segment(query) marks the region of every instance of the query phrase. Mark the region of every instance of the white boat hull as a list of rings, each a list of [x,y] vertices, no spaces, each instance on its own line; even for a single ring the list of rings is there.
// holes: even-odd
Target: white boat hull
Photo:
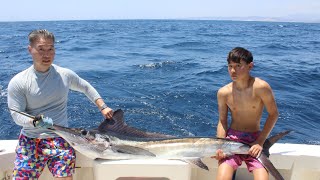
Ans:
[[[116,161],[108,160],[92,160],[77,152],[76,172],[73,179],[76,180],[132,180],[169,180],[211,180],[215,178],[217,169],[217,161],[211,158],[207,158],[203,160],[208,166],[211,171],[206,171],[178,160],[163,160],[155,159],[133,160],[120,160]],[[270,159],[282,175],[287,180],[300,180],[304,179],[313,180],[320,180],[320,145],[288,144],[276,143],[270,150]],[[17,140],[0,140],[0,150],[3,149],[5,151],[0,152],[0,179],[11,179],[11,175],[15,156],[15,148],[17,144]],[[236,179],[244,179],[248,180],[253,179],[252,175],[248,172],[244,162],[243,165],[237,170]],[[47,180],[54,179],[46,167],[39,180]],[[271,175],[269,179],[273,179]]]

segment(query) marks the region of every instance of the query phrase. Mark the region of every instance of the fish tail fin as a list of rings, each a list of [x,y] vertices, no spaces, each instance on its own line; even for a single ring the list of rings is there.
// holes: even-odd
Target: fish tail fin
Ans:
[[[284,136],[290,133],[292,131],[290,130],[286,130],[288,131],[284,131],[272,136],[266,140],[263,146],[263,151],[266,156],[269,157],[270,153],[269,152],[270,147],[273,145],[280,139]]]
[[[276,169],[272,163],[268,158],[270,154],[269,150],[272,145],[273,145],[284,136],[290,133],[292,131],[290,130],[286,130],[288,131],[284,131],[272,136],[266,140],[263,146],[263,153],[257,158],[268,171],[276,180],[284,180],[284,179],[277,169]]]
[[[262,153],[258,159],[268,171],[276,180],[284,180],[284,179],[280,173],[274,166],[267,156],[263,154]]]

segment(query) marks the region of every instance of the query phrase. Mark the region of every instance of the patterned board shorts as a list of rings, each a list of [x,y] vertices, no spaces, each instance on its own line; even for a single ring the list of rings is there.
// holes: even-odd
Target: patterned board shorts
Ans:
[[[249,155],[231,155],[233,156],[229,156],[219,161],[219,165],[223,163],[226,163],[230,165],[235,170],[240,166],[241,166],[243,160],[246,163],[248,171],[251,172],[256,169],[260,168],[264,168],[264,166],[255,158]],[[260,133],[261,132],[255,132],[251,133],[239,131],[231,129],[228,129],[226,138],[234,140],[240,142],[249,144],[255,141],[258,137]]]
[[[66,177],[70,176],[74,173],[75,165],[75,157],[76,159],[75,151],[62,137],[42,139],[33,138],[29,138],[21,134],[19,138],[19,142],[16,148],[16,158],[14,164],[13,175],[13,179],[21,180],[24,179],[38,179],[46,165],[54,177]]]

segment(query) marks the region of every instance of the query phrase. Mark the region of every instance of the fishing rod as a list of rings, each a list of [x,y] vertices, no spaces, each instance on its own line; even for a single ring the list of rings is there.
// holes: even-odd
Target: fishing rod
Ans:
[[[11,108],[8,109],[15,112],[16,112],[27,117],[31,118],[33,120],[32,124],[33,122],[34,127],[36,127],[36,122],[39,121],[43,120],[44,119],[44,115],[42,114],[35,116],[33,116],[24,112],[19,111]]]
[[[31,118],[35,120],[36,118],[36,116],[33,116],[28,114],[24,112],[19,111],[11,108],[8,109],[15,112],[16,112],[27,117]]]

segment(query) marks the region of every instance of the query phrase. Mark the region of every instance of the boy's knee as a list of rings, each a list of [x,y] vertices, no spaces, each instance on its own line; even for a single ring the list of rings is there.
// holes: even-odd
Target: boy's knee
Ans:
[[[226,163],[223,163],[219,165],[218,168],[216,179],[219,180],[229,180],[227,179],[231,180],[233,177],[235,170],[232,166]]]

